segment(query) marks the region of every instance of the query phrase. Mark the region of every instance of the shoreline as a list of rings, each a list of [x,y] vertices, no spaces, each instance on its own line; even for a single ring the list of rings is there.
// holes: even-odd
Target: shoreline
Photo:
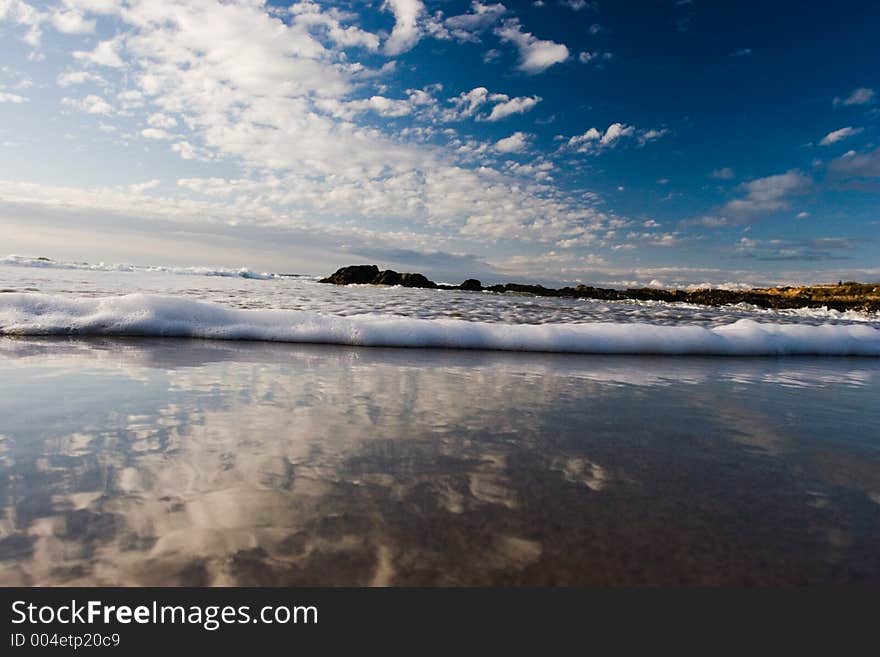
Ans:
[[[420,273],[399,273],[393,270],[381,270],[375,265],[354,265],[341,268],[319,282],[338,285],[363,284],[411,287],[415,288],[504,293],[510,292],[547,297],[581,298],[603,300],[630,300],[675,302],[711,306],[733,305],[745,303],[764,308],[780,309],[825,308],[839,311],[880,312],[880,283],[868,284],[849,281],[826,285],[755,288],[744,290],[728,290],[709,288],[688,291],[676,289],[630,288],[623,290],[580,285],[574,287],[548,288],[541,285],[510,283],[485,286],[477,279],[468,279],[458,286],[435,283]]]

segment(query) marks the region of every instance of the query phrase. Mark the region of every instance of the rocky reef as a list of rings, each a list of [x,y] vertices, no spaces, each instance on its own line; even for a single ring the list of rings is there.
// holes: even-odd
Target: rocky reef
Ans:
[[[442,287],[427,279],[424,275],[417,273],[399,273],[393,270],[381,270],[375,265],[355,265],[341,268],[330,276],[321,280],[320,282],[340,285],[357,284],[366,284],[423,288],[433,288]]]
[[[759,288],[744,290],[729,290],[710,288],[688,291],[675,289],[633,288],[622,290],[579,285],[574,287],[550,288],[539,285],[508,283],[484,287],[478,279],[468,279],[459,285],[438,284],[417,273],[399,273],[393,270],[381,270],[375,265],[355,265],[341,268],[320,282],[341,285],[356,284],[399,285],[404,287],[503,293],[514,293],[550,297],[585,298],[603,300],[639,300],[689,303],[716,306],[745,303],[764,308],[789,309],[809,307],[823,307],[840,311],[852,310],[870,312],[880,312],[880,284],[866,284],[850,282],[829,285]]]

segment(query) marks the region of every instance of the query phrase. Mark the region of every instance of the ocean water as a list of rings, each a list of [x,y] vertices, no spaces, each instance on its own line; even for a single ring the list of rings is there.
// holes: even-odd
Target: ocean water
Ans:
[[[18,261],[0,264],[0,359],[0,585],[684,585],[783,585],[880,582],[880,366],[877,317],[821,311],[785,312],[531,298],[526,296],[320,285],[312,279],[245,270],[164,269]],[[469,346],[471,349],[390,348],[404,346]]]
[[[240,270],[193,268],[161,268],[48,262],[10,257],[0,267],[0,335],[71,335],[162,336],[379,346],[464,348],[583,353],[637,353],[735,355],[880,355],[880,315],[819,309],[767,310],[742,305],[722,308],[655,302],[602,302],[593,300],[548,298],[521,295],[371,286],[335,286],[318,283],[314,278]]]

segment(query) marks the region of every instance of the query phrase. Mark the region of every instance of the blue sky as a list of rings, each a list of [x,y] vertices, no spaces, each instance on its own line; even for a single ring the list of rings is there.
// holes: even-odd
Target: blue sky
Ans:
[[[319,273],[353,262],[371,262],[453,281],[473,274],[487,280],[667,285],[880,280],[880,38],[880,6],[867,3],[638,2],[515,2],[427,1],[262,3],[256,0],[226,1],[0,0],[0,251],[58,258],[165,264],[208,264]]]

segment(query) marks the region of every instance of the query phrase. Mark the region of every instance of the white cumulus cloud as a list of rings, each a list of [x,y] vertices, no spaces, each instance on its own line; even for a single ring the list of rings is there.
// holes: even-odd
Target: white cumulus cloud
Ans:
[[[500,152],[505,153],[515,153],[523,151],[527,147],[528,141],[528,137],[525,133],[518,131],[507,137],[499,140],[495,143],[495,149]]]
[[[495,31],[502,41],[512,43],[519,51],[519,69],[530,74],[537,74],[556,64],[564,62],[569,58],[569,50],[565,45],[538,38],[532,34],[524,31],[518,19],[508,19]]]
[[[529,111],[535,107],[542,99],[537,96],[520,97],[503,100],[494,106],[492,110],[485,120],[491,122],[498,121],[511,115],[524,113]]]
[[[77,59],[99,65],[114,68],[122,68],[124,63],[118,52],[120,44],[118,39],[110,39],[99,43],[92,51],[78,51],[73,53]]]
[[[83,98],[74,98],[66,97],[61,100],[63,105],[91,114],[105,115],[109,115],[113,113],[113,108],[105,99],[93,94],[90,94]]]
[[[392,12],[396,21],[391,34],[384,44],[384,50],[386,54],[394,56],[405,52],[413,48],[421,38],[422,31],[418,22],[425,12],[425,7],[421,0],[386,0],[383,7]]]
[[[639,145],[643,145],[661,138],[668,133],[667,129],[655,129],[639,130],[633,126],[617,122],[609,125],[604,131],[591,127],[583,133],[569,138],[566,143],[567,147],[582,153],[595,153],[616,147],[621,141],[635,137]]]
[[[53,26],[59,31],[64,33],[73,34],[89,33],[94,32],[96,24],[94,20],[89,20],[85,19],[82,13],[76,10],[64,10],[60,9],[53,12],[50,19]]]

